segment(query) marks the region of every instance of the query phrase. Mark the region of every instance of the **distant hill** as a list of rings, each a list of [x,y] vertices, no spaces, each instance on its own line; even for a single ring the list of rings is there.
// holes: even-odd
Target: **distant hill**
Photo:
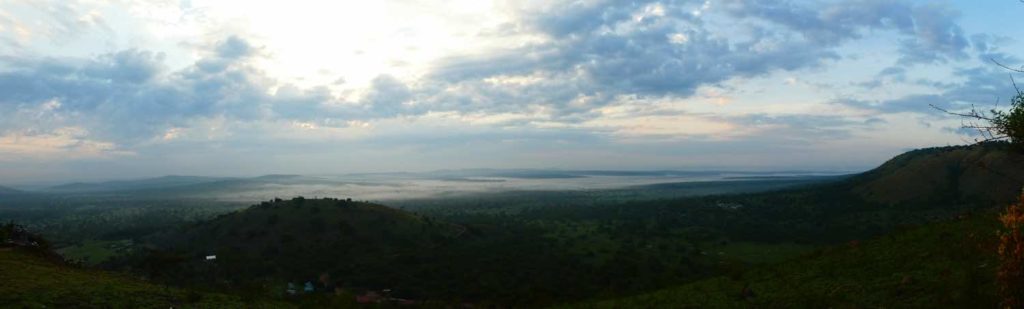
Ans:
[[[95,183],[71,183],[48,188],[48,191],[65,192],[105,192],[128,191],[167,188],[204,184],[227,180],[232,178],[189,176],[162,176],[164,177],[133,180],[112,181]]]
[[[912,204],[941,203],[951,201],[964,201],[982,204],[1004,204],[1014,200],[1018,197],[1024,184],[1024,154],[1011,151],[1009,145],[1004,143],[989,143],[980,145],[929,148],[911,151],[897,156],[875,169],[850,179],[851,191],[869,201],[885,204]]]
[[[296,187],[306,187],[319,185],[330,186],[339,186],[347,183],[315,177],[296,175],[266,175],[252,178],[211,177],[185,176],[166,176],[157,178],[93,183],[73,183],[50,187],[46,191],[58,193],[89,194],[105,194],[109,193],[141,195],[152,197],[171,197],[175,198],[198,197],[215,197],[233,196],[237,194],[257,195],[275,190],[288,197],[295,194],[288,194],[291,190],[281,188]]]
[[[6,196],[19,195],[24,194],[25,192],[18,190],[6,187],[0,186],[0,197]]]
[[[439,240],[457,236],[462,230],[458,226],[436,222],[404,211],[370,203],[336,199],[296,199],[262,203],[238,212],[220,216],[213,220],[196,224],[174,234],[168,244],[174,247],[185,248],[198,254],[215,253],[229,247],[228,255],[237,254],[261,256],[270,251],[314,254],[310,250],[327,245],[339,248],[350,247],[370,251],[389,251],[388,246],[400,246],[405,248],[438,246]]]
[[[178,186],[137,190],[134,193],[156,196],[161,195],[167,195],[177,197],[229,197],[238,194],[247,197],[246,201],[268,198],[275,196],[287,197],[299,195],[290,188],[307,188],[313,186],[335,187],[345,185],[349,182],[329,180],[317,177],[296,175],[267,175],[249,178],[229,178],[208,182],[188,184]],[[262,196],[273,191],[273,195],[256,198],[252,196]]]
[[[733,174],[751,175],[749,177],[770,177],[760,175],[789,174],[805,175],[817,173],[809,171],[788,171],[754,172],[714,170],[687,171],[683,170],[579,170],[537,169],[463,169],[459,170],[442,170],[423,173],[405,173],[404,176],[413,177],[421,177],[445,179],[452,179],[474,177],[486,177],[520,179],[568,179],[606,176],[623,177],[697,177],[701,176],[712,177]]]

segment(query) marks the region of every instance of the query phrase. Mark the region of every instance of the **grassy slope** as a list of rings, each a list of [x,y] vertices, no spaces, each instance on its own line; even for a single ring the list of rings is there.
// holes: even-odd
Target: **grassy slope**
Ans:
[[[56,250],[67,260],[74,261],[86,266],[95,266],[110,259],[126,252],[132,244],[131,240],[119,241],[93,240],[89,240],[80,244]]]
[[[996,264],[995,255],[995,232],[999,226],[992,212],[963,219],[927,225],[858,244],[849,244],[818,251],[800,258],[779,264],[755,268],[746,272],[712,278],[681,286],[633,297],[572,305],[567,307],[592,308],[684,308],[688,307],[711,308],[829,308],[898,307],[935,308],[950,307],[971,307],[982,308],[995,307],[996,302],[993,282]],[[741,297],[744,286],[749,286],[754,297]]]
[[[0,303],[16,307],[128,308],[158,308],[181,307],[214,308],[271,308],[292,307],[287,303],[274,303],[245,301],[239,297],[220,294],[198,293],[146,283],[126,276],[98,271],[86,270],[56,264],[22,249],[0,248]]]

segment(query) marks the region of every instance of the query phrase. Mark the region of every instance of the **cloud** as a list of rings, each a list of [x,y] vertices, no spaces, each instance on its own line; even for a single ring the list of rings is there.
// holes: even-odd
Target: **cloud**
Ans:
[[[389,117],[401,114],[405,108],[402,106],[413,98],[413,94],[409,88],[405,84],[393,77],[388,75],[382,75],[377,77],[371,82],[371,86],[368,94],[363,98],[364,106],[372,106],[374,116],[382,117]]]
[[[902,54],[899,63],[907,64],[945,62],[952,59],[967,59],[966,49],[971,45],[960,26],[955,21],[959,14],[951,9],[933,4],[930,4],[914,8],[913,16],[914,24],[913,37],[902,40],[900,50]]]
[[[713,86],[738,78],[753,78],[781,72],[790,72],[820,68],[843,59],[837,50],[846,44],[873,35],[873,31],[887,31],[896,34],[900,53],[893,66],[879,75],[897,82],[905,82],[907,65],[958,61],[967,58],[970,43],[957,21],[959,14],[948,7],[932,4],[917,4],[907,1],[851,0],[816,3],[785,1],[773,2],[732,0],[723,2],[683,1],[657,2],[560,1],[520,11],[521,30],[546,39],[485,55],[454,57],[438,62],[428,81],[441,84],[432,88],[448,90],[436,98],[436,108],[504,112],[511,108],[540,104],[550,107],[554,114],[570,119],[588,119],[594,109],[612,103],[620,96],[689,98],[702,86]],[[526,84],[493,84],[481,80],[539,78],[545,82]],[[884,84],[880,80],[860,85],[871,89]],[[575,103],[581,97],[592,98],[586,107]],[[715,25],[726,22],[732,27],[724,28]]]
[[[255,54],[255,48],[246,41],[237,36],[231,36],[218,44],[216,48],[217,56],[228,59],[238,59],[251,56]]]
[[[216,56],[199,60],[195,65],[176,72],[164,73],[162,63],[164,55],[145,51],[128,50],[99,56],[93,59],[29,58],[9,58],[4,61],[11,69],[0,73],[0,107],[10,113],[31,111],[56,100],[61,104],[49,111],[60,119],[45,123],[51,126],[68,125],[90,128],[91,134],[125,143],[138,142],[163,133],[167,128],[181,126],[191,118],[224,117],[236,119],[259,120],[269,117],[266,106],[286,99],[294,101],[294,97],[278,98],[267,94],[270,87],[276,85],[273,80],[240,59],[240,46],[249,46],[232,37],[218,46]],[[5,120],[1,132],[23,127]],[[301,96],[316,97],[317,93],[310,91]],[[229,55],[237,58],[222,58]]]
[[[118,41],[92,32],[80,51],[56,54],[59,44],[42,48],[8,30],[25,25],[26,18],[0,9],[0,42],[18,42],[17,52],[0,51],[0,113],[14,116],[0,117],[0,137],[60,146],[52,147],[98,153],[129,151],[153,158],[187,148],[198,157],[226,150],[284,155],[295,154],[276,146],[324,150],[324,156],[344,154],[338,143],[364,148],[375,157],[389,148],[415,155],[448,147],[454,152],[490,146],[490,153],[511,157],[516,149],[547,151],[546,160],[563,145],[581,153],[603,152],[621,162],[633,145],[669,163],[675,153],[700,153],[714,160],[713,151],[782,153],[860,139],[864,132],[918,123],[906,119],[936,119],[929,103],[954,109],[991,102],[1010,93],[1006,72],[994,67],[977,67],[978,60],[1018,64],[1019,60],[998,48],[1008,45],[1009,38],[987,34],[965,35],[958,12],[947,6],[902,0],[760,1],[662,1],[558,0],[539,2],[503,2],[485,15],[496,22],[455,29],[443,22],[426,31],[447,32],[431,37],[410,29],[371,31],[351,43],[358,53],[339,47],[298,62],[282,53],[296,45],[268,27],[245,28],[245,22],[218,21],[216,14],[233,10],[229,5],[212,11],[182,3],[181,12],[151,18],[176,25],[156,27],[112,13],[107,19],[87,17],[88,5],[43,4],[32,10],[54,12],[32,35],[53,38],[82,35],[60,29],[99,29],[106,25],[139,25],[138,30],[118,30]],[[319,73],[296,78],[304,70],[288,70],[292,63],[318,68]],[[873,91],[845,93],[847,85],[858,85]],[[417,54],[416,47],[451,44]],[[402,40],[374,36],[378,33],[402,34]],[[880,46],[892,54],[864,55]],[[152,43],[160,38],[183,41]],[[153,51],[132,48],[142,43]],[[416,42],[429,37],[439,42]]]
[[[840,58],[834,51],[788,35],[750,26],[751,30],[745,37],[734,38],[707,27],[689,8],[702,6],[705,2],[681,1],[662,4],[642,1],[629,3],[613,2],[606,3],[562,2],[540,10],[523,12],[523,20],[536,34],[549,38],[541,42],[485,56],[451,58],[439,63],[430,78],[450,85],[441,88],[468,88],[471,95],[453,98],[457,93],[446,93],[446,101],[463,102],[464,108],[475,109],[506,108],[510,105],[544,104],[563,114],[586,113],[607,103],[619,95],[662,97],[690,97],[702,86],[713,85],[734,78],[763,76],[777,71],[792,71],[820,66],[826,62]],[[494,85],[480,80],[541,77],[544,83]],[[587,107],[572,104],[580,97],[594,98]],[[475,96],[480,93],[497,95]]]
[[[89,134],[85,129],[74,127],[62,127],[47,133],[14,133],[0,134],[0,161],[41,160],[95,159],[131,155],[132,153],[118,149],[116,145],[109,142],[93,140],[89,138]]]
[[[116,53],[104,55],[81,68],[81,75],[97,79],[104,79],[114,83],[128,83],[135,84],[147,82],[159,74],[162,68],[161,63],[163,61],[164,55],[160,53],[154,53],[146,51],[131,50],[127,50]]]
[[[976,34],[971,36],[971,41],[979,59],[983,62],[994,62],[1011,67],[1019,66],[1022,61],[1019,57],[1005,53],[999,49],[999,46],[1005,45],[1011,43],[1013,39],[1006,37],[984,34]]]
[[[836,99],[833,103],[882,114],[897,113],[912,113],[938,116],[944,114],[930,106],[933,105],[947,110],[958,111],[976,107],[981,110],[988,110],[999,106],[1006,107],[1009,98],[1016,93],[1007,71],[994,65],[961,69],[955,69],[953,75],[962,78],[962,80],[944,80],[936,81],[924,80],[919,83],[943,89],[937,93],[924,93],[912,94],[890,99],[866,100],[851,98]]]
[[[516,11],[519,25],[512,30],[543,38],[504,50],[473,56],[456,56],[438,62],[426,77],[413,83],[385,74],[378,75],[356,101],[345,101],[333,93],[330,85],[302,89],[272,78],[252,64],[264,54],[250,42],[238,36],[228,36],[211,47],[193,65],[177,71],[165,72],[163,54],[130,49],[89,59],[13,58],[6,60],[16,69],[0,73],[0,102],[18,110],[58,98],[64,124],[90,127],[95,135],[127,143],[136,143],[165,135],[170,129],[183,127],[196,118],[222,118],[238,121],[284,120],[327,126],[343,126],[356,121],[440,112],[515,114],[539,110],[552,122],[579,123],[600,117],[597,109],[630,98],[692,97],[701,86],[713,86],[738,78],[753,78],[779,72],[817,68],[841,58],[834,48],[872,29],[894,29],[922,49],[902,56],[923,59],[957,58],[966,45],[953,12],[941,6],[921,6],[901,1],[848,0],[817,5],[789,2],[734,1],[712,4],[702,1],[554,2]],[[741,34],[736,36],[712,25],[706,20],[724,17],[713,13],[719,4]],[[890,75],[902,78],[904,72],[894,68]],[[865,108],[878,108],[879,104],[859,104]],[[886,105],[891,109],[902,104],[897,102]]]
[[[835,46],[856,39],[863,38],[868,30],[892,30],[904,37],[900,40],[900,64],[909,64],[941,62],[966,58],[966,50],[970,45],[962,29],[957,22],[959,14],[950,8],[936,4],[917,4],[907,1],[869,0],[851,0],[817,3],[810,5],[802,5],[792,1],[764,1],[732,0],[726,2],[724,6],[730,13],[737,17],[754,17],[780,25],[797,32],[818,45],[824,47]]]

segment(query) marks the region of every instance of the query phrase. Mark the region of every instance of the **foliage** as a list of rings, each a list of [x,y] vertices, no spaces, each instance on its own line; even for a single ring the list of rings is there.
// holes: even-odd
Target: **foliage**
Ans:
[[[746,271],[711,278],[638,296],[572,304],[565,307],[577,308],[867,308],[890,307],[925,308],[981,308],[994,307],[998,302],[994,284],[995,248],[997,244],[988,236],[997,226],[994,212],[984,212],[945,222],[930,224],[873,240],[833,246],[799,258],[778,264],[756,267]]]
[[[955,116],[960,117],[962,121],[962,128],[975,131],[979,138],[975,139],[976,144],[995,141],[1010,141],[1018,151],[1024,148],[1024,92],[1017,90],[1016,94],[1010,99],[1008,110],[1001,110],[994,108],[988,111],[980,110],[974,107],[965,112],[955,112],[933,105],[931,107],[944,113]],[[1021,71],[1010,69],[1017,72]]]
[[[1000,262],[998,274],[999,290],[1002,297],[1002,306],[1006,308],[1024,308],[1024,232],[1022,228],[1024,222],[1024,194],[1019,202],[1009,205],[1000,217],[1004,230],[1000,232],[998,251]]]
[[[995,134],[999,136],[1005,136],[1019,147],[1024,144],[1024,92],[1018,92],[1011,100],[1009,110],[1005,111],[993,110],[991,123],[994,127]]]

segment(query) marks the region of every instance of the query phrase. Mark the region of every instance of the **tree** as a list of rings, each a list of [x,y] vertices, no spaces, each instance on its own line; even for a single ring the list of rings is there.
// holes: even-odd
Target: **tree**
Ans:
[[[1010,78],[1017,93],[1011,98],[1009,109],[1004,111],[994,108],[988,111],[980,110],[973,106],[969,111],[961,113],[947,110],[934,105],[929,106],[948,114],[961,117],[963,122],[962,128],[974,130],[981,136],[975,142],[980,143],[992,141],[1008,141],[1020,150],[1024,150],[1024,93],[1017,86],[1011,74]],[[1024,73],[1024,66],[1014,68],[995,59],[990,60],[997,65],[1012,73]]]
[[[973,107],[971,110],[962,113],[954,112],[932,105],[932,107],[945,113],[956,116],[961,117],[963,122],[962,128],[974,130],[981,136],[974,142],[1007,141],[1020,148],[1024,148],[1024,93],[1018,89],[1016,95],[1011,99],[1009,109],[1005,110],[992,109],[986,112]]]

